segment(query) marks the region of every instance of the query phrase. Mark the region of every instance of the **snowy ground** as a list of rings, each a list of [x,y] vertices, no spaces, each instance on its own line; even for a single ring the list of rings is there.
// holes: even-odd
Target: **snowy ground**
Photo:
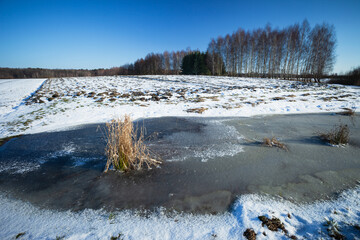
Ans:
[[[1,95],[0,104],[0,115],[7,114],[11,112],[16,110],[23,101],[29,97],[30,97],[31,93],[35,92],[41,85],[46,79],[23,79],[1,80],[0,78],[0,97]]]
[[[166,116],[252,116],[262,114],[282,114],[295,113],[336,112],[346,108],[358,109],[360,105],[360,89],[356,87],[311,84],[277,80],[195,76],[142,76],[140,77],[113,77],[73,78],[42,80],[0,80],[0,138],[21,134],[63,129],[81,124],[103,122],[126,113],[132,114],[133,119]],[[231,211],[218,215],[169,214],[162,210],[145,216],[141,213],[123,211],[111,213],[103,211],[88,210],[80,212],[59,212],[40,209],[0,193],[0,239],[13,239],[20,233],[25,233],[18,239],[107,239],[120,234],[120,239],[242,239],[244,231],[248,228],[254,229],[258,239],[287,239],[293,235],[301,239],[330,239],[329,234],[339,231],[349,239],[360,239],[360,187],[343,192],[337,200],[319,202],[309,205],[299,205],[277,199],[255,195],[240,196]],[[288,233],[281,230],[272,233],[257,217],[262,215],[279,218]]]
[[[295,236],[300,239],[332,239],[328,236],[338,231],[348,239],[360,239],[360,233],[360,188],[345,191],[336,201],[319,202],[309,205],[297,205],[288,202],[255,195],[242,195],[236,202],[232,211],[218,215],[169,214],[160,209],[157,213],[146,214],[126,211],[109,213],[104,211],[87,210],[80,212],[60,212],[48,210],[42,210],[23,202],[12,200],[0,195],[0,239],[13,239],[20,233],[24,233],[23,239],[108,239],[119,236],[123,239],[245,239],[243,233],[251,227],[257,235],[257,239],[288,239]],[[267,226],[263,226],[258,217],[263,215],[269,218],[277,217],[285,226],[286,234],[282,230],[276,231],[270,231]]]
[[[12,81],[1,80],[0,85],[1,96],[0,101],[0,138],[13,135],[62,129],[73,126],[88,123],[104,122],[127,113],[132,115],[133,119],[166,116],[251,116],[265,114],[284,114],[326,112],[330,111],[335,112],[347,108],[358,109],[360,105],[360,92],[358,87],[339,86],[276,80],[197,76],[151,76],[129,77],[102,77],[51,79],[45,81],[40,89],[29,99],[23,98],[30,95],[42,84],[43,80],[28,80],[24,82],[20,80]],[[16,95],[11,94],[15,91]]]

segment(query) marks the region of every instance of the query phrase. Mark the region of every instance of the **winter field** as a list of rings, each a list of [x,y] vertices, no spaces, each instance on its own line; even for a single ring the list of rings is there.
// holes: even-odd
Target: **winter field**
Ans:
[[[120,76],[118,77],[103,77],[48,79],[0,80],[0,138],[51,131],[60,131],[70,129],[83,124],[102,123],[125,114],[131,114],[133,120],[167,116],[216,117],[249,117],[278,114],[333,113],[344,111],[344,108],[356,110],[360,107],[360,88],[347,86],[320,84],[270,79],[253,79],[226,77],[188,76]],[[14,198],[4,193],[0,193],[0,239],[7,239],[58,239],[109,239],[114,236],[120,239],[245,239],[244,232],[251,227],[259,239],[330,239],[340,232],[348,239],[360,239],[360,186],[339,193],[337,199],[316,201],[309,204],[302,204],[267,195],[249,194],[238,196],[231,209],[223,213],[214,214],[170,213],[163,208],[148,213],[126,210],[110,212],[103,209],[99,210],[88,209],[79,211],[65,211],[42,208]],[[281,221],[276,231],[269,230],[270,227],[260,221],[258,216],[265,216],[270,219],[274,217]]]
[[[104,122],[127,113],[131,115],[133,119],[169,116],[177,116],[222,117],[230,116],[247,117],[266,114],[289,114],[327,112],[335,112],[340,111],[344,108],[358,109],[360,105],[360,92],[358,87],[339,86],[266,79],[255,79],[197,76],[141,76],[137,77],[103,77],[81,78],[14,80],[0,80],[1,93],[0,106],[0,137],[54,130],[59,130],[82,124]]]

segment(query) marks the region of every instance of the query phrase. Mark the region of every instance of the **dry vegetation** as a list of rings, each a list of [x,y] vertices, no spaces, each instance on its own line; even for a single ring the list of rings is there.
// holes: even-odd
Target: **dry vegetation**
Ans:
[[[280,142],[274,137],[270,138],[272,139],[268,138],[264,138],[263,141],[263,145],[270,147],[276,147],[286,150],[288,150],[285,144],[284,144]]]
[[[344,111],[337,113],[340,115],[351,116],[355,116],[355,111],[349,108],[343,108]]]
[[[190,113],[196,113],[201,114],[205,111],[209,109],[208,108],[202,107],[200,108],[196,108],[188,109],[187,112]]]
[[[14,136],[7,137],[3,138],[0,138],[0,147],[9,141],[14,138],[20,137],[22,135],[16,135]]]
[[[335,126],[334,129],[327,133],[324,133],[320,134],[320,138],[332,145],[340,145],[347,144],[349,140],[349,129],[347,125],[341,124],[339,126]]]
[[[144,143],[144,135],[142,129],[137,137],[138,131],[134,129],[134,128],[129,115],[125,115],[123,118],[114,120],[106,124],[106,134],[107,142],[106,151],[107,161],[106,166],[104,172],[107,172],[112,165],[117,170],[123,171],[136,170],[141,170],[145,165],[149,169],[153,166],[157,166],[162,163],[157,160],[150,157],[150,152],[147,147]]]

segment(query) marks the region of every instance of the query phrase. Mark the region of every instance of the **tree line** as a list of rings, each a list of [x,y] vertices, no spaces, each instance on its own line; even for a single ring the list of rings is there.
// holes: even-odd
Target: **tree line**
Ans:
[[[0,78],[22,78],[98,76],[111,75],[136,75],[187,74],[220,75],[293,79],[314,79],[318,81],[331,72],[335,61],[336,36],[334,26],[325,23],[317,24],[312,29],[305,19],[301,24],[297,23],[281,29],[273,28],[268,24],[263,28],[247,31],[241,28],[231,34],[220,36],[216,39],[211,39],[206,52],[193,51],[189,48],[185,50],[159,53],[150,53],[144,58],[140,58],[133,63],[114,68],[89,70],[39,69],[22,69],[0,68]]]
[[[124,71],[121,67],[116,67],[108,69],[95,69],[91,70],[83,69],[55,69],[33,68],[0,68],[0,79],[33,78],[49,78],[72,77],[78,77],[101,76],[123,75]]]
[[[188,50],[174,51],[170,52],[166,51],[163,53],[150,53],[144,58],[139,59],[135,61],[135,63],[122,66],[123,70],[126,71],[128,75],[158,75],[169,74],[176,75],[181,73],[182,59],[187,55],[192,52],[190,48],[186,49]]]
[[[301,24],[295,24],[282,29],[272,29],[269,24],[264,28],[250,31],[246,31],[240,28],[235,32],[224,37],[221,36],[216,39],[211,39],[206,52],[210,55],[209,64],[212,75],[219,75],[223,64],[225,64],[226,74],[233,75],[255,77],[283,78],[287,79],[294,78],[311,78],[318,80],[331,72],[335,61],[335,52],[336,38],[335,31],[333,26],[325,23],[321,25],[317,24],[312,29],[305,19]]]
[[[334,84],[353,85],[360,86],[360,66],[357,67],[344,74],[340,75],[335,74],[331,76],[330,77],[330,81],[328,82]]]
[[[313,79],[317,81],[331,73],[335,62],[335,58],[336,36],[334,26],[325,23],[315,25],[312,29],[306,19],[301,24],[297,23],[281,29],[273,29],[269,24],[262,28],[250,31],[246,31],[240,28],[235,32],[224,36],[220,36],[216,39],[211,39],[206,52],[193,51],[189,49],[173,53],[165,52],[161,54],[156,54],[152,53],[146,56],[145,59],[139,59],[133,64],[127,65],[128,74],[190,74],[243,76],[250,77],[261,77],[304,80]]]
[[[126,75],[158,75],[169,74],[176,75],[181,73],[181,66],[183,57],[193,51],[189,47],[187,50],[158,53],[150,53],[144,58],[140,58],[133,63],[124,65],[120,67],[115,67],[107,69],[95,69],[91,70],[85,69],[55,69],[33,68],[0,68],[0,79],[25,78],[47,78],[70,77],[78,77],[101,76]]]

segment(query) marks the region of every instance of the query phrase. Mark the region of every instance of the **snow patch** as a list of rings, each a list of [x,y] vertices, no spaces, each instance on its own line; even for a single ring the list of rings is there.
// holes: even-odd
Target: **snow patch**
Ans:
[[[257,216],[277,217],[284,225],[289,235],[293,235],[299,238],[314,239],[322,238],[329,239],[326,223],[327,219],[337,223],[341,232],[349,239],[357,239],[359,233],[356,227],[360,220],[360,187],[353,189],[343,192],[337,200],[317,202],[313,204],[295,204],[287,201],[256,195],[242,195],[235,203],[232,211],[216,215],[168,214],[161,208],[158,212],[148,213],[146,217],[137,212],[125,211],[107,212],[103,210],[93,210],[87,209],[80,212],[46,210],[35,207],[28,203],[6,197],[4,194],[0,194],[0,238],[9,240],[21,232],[25,232],[24,237],[28,239],[54,239],[62,236],[66,239],[108,239],[112,236],[120,235],[125,239],[242,239],[246,228],[252,228],[257,235],[257,239],[288,239],[282,231],[273,232],[263,226]]]

